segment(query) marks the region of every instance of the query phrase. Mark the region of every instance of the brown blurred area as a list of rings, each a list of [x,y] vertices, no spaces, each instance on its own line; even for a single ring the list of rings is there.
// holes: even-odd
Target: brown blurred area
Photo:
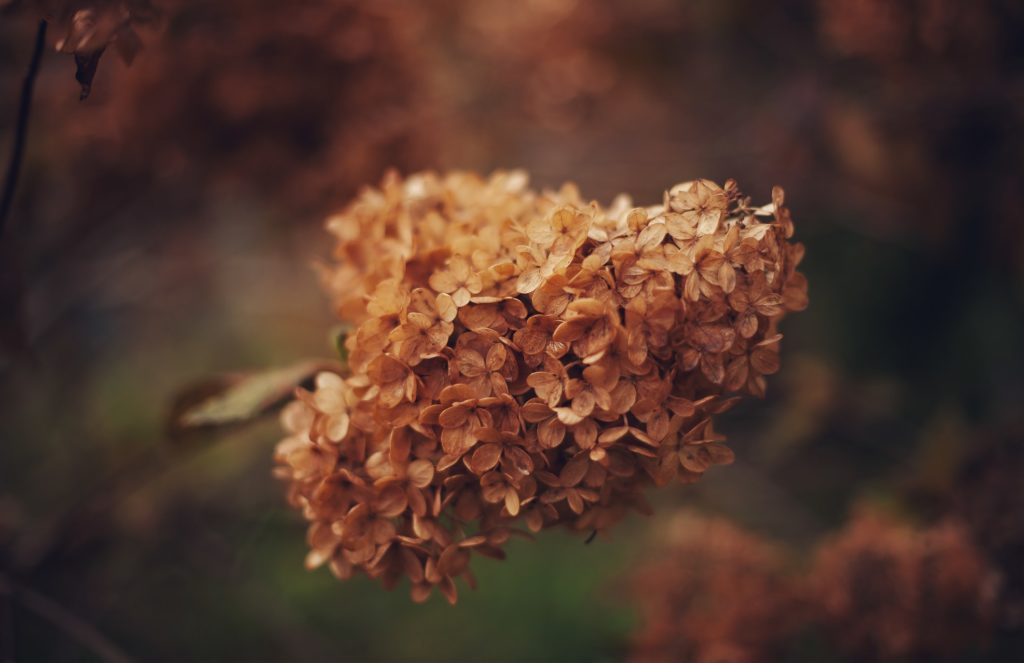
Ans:
[[[136,26],[144,46],[130,66],[105,53],[88,99],[80,102],[72,56],[47,49],[38,78],[20,181],[0,251],[0,660],[103,659],[94,639],[74,636],[75,623],[140,659],[451,659],[609,660],[623,657],[638,617],[601,588],[633,559],[632,535],[658,523],[635,518],[620,536],[589,545],[561,535],[513,549],[507,564],[480,569],[482,587],[455,610],[406,606],[405,593],[381,594],[365,583],[342,588],[324,575],[303,572],[301,525],[285,508],[281,488],[269,478],[276,423],[179,440],[164,429],[171,403],[184,387],[220,371],[266,367],[333,353],[328,332],[335,323],[310,264],[331,251],[322,220],[385,170],[526,168],[539,187],[576,181],[584,195],[607,203],[620,191],[654,203],[671,183],[699,177],[734,179],[758,201],[781,184],[806,250],[811,308],[783,324],[785,365],[764,402],[744,404],[725,424],[740,460],[697,485],[651,497],[719,514],[798,548],[841,526],[852,506],[868,500],[917,523],[959,515],[1002,580],[1003,609],[978,659],[1013,660],[1024,657],[1024,509],[1019,500],[1024,422],[1024,235],[1021,231],[1024,92],[1024,6],[1010,0],[795,0],[786,2],[634,0],[441,0],[435,3],[236,0],[154,0],[159,19]],[[36,28],[35,2],[0,0],[0,156],[7,157]],[[819,660],[832,656],[811,643],[795,652]],[[58,607],[33,611],[37,594]]]

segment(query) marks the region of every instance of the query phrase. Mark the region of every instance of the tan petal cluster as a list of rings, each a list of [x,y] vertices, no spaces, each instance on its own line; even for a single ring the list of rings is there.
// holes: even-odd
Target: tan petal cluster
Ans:
[[[326,225],[337,240],[334,263],[320,269],[340,317],[354,326],[347,340],[350,376],[321,375],[313,393],[302,392],[286,413],[289,436],[278,448],[281,475],[291,480],[291,497],[310,521],[311,567],[326,561],[341,578],[358,569],[389,584],[409,575],[415,599],[425,599],[435,585],[454,603],[456,577],[467,574],[471,552],[502,557],[502,546],[520,521],[533,532],[560,523],[585,532],[605,528],[642,501],[642,488],[677,478],[693,482],[712,465],[732,462],[733,454],[713,428],[712,416],[729,408],[740,393],[764,394],[765,376],[779,370],[779,318],[806,305],[806,281],[796,270],[803,248],[788,241],[794,229],[779,188],[767,206],[754,209],[733,182],[692,181],[670,188],[659,205],[636,207],[623,195],[608,207],[584,201],[572,185],[541,193],[530,189],[524,172],[498,172],[488,178],[459,173],[387,176],[379,188],[369,188]]]

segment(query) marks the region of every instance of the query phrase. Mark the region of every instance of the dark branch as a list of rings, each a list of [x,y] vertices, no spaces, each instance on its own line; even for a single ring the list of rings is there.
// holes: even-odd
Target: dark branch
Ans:
[[[43,55],[48,24],[45,19],[40,21],[36,36],[33,54],[23,82],[19,108],[15,128],[15,132],[11,155],[4,183],[2,198],[0,198],[0,237],[2,237],[8,216],[12,207],[25,149],[34,85]]]

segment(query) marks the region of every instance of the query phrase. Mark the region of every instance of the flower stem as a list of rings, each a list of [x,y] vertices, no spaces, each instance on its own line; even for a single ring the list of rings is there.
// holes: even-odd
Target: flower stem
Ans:
[[[43,54],[48,23],[44,18],[39,24],[32,57],[23,82],[12,150],[0,200],[0,238],[2,236],[13,201],[23,159],[35,80],[37,76]]]

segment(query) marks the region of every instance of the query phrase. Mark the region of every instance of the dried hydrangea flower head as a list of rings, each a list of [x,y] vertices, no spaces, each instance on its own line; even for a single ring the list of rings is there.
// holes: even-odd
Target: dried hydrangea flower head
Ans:
[[[734,459],[711,422],[743,393],[764,394],[765,376],[779,370],[779,318],[806,305],[806,282],[796,270],[803,248],[788,241],[794,228],[779,188],[768,206],[753,208],[731,180],[722,187],[705,179],[676,185],[657,206],[636,207],[623,195],[608,208],[584,200],[571,184],[551,193],[532,191],[523,172],[498,172],[488,178],[458,172],[447,174],[388,175],[379,188],[369,188],[326,225],[337,240],[336,263],[320,269],[340,317],[355,326],[347,341],[350,376],[320,376],[314,393],[301,392],[285,414],[289,436],[278,449],[281,476],[291,480],[291,498],[310,521],[311,567],[326,561],[340,578],[358,569],[390,586],[407,574],[420,601],[436,586],[454,603],[454,577],[467,575],[471,552],[501,558],[503,545],[520,521],[534,532],[559,523],[584,531],[607,528],[630,507],[644,508],[641,490],[649,484],[697,480],[710,466]]]
[[[629,578],[629,585],[644,622],[634,639],[631,658],[636,661],[756,662],[781,660],[785,646],[800,626],[806,614],[797,585],[787,572],[784,551],[720,518],[703,518],[686,511],[675,515],[660,532],[653,559]]]
[[[952,660],[972,647],[983,647],[991,632],[996,594],[995,578],[964,528],[950,521],[922,531],[889,522],[870,514],[861,514],[849,523],[837,537],[819,548],[811,575],[812,599],[821,620],[840,650],[861,660]]]

